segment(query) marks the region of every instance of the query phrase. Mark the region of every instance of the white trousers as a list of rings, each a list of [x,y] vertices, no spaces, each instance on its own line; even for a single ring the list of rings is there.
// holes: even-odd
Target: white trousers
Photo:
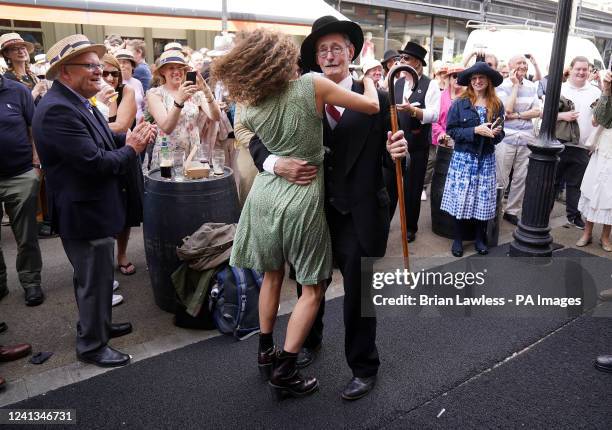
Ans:
[[[514,135],[506,138],[496,146],[496,173],[498,185],[505,190],[508,186],[510,173],[513,169],[512,177],[512,181],[505,211],[507,214],[518,216],[522,208],[522,204],[525,188],[525,181],[527,174],[530,150],[525,143],[530,143],[535,139],[522,136]]]

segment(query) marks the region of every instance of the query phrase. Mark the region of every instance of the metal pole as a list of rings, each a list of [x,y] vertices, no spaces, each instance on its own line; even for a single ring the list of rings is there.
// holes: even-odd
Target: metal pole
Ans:
[[[558,112],[558,105],[565,59],[565,55],[568,37],[568,31],[572,14],[572,0],[560,0],[558,8],[557,21],[555,27],[555,32],[550,63],[543,116],[540,134],[540,139],[546,142],[556,142],[555,135],[555,129]]]
[[[386,52],[388,49],[388,45],[389,25],[389,13],[388,9],[385,9],[384,28],[384,48],[383,52]]]
[[[227,30],[227,22],[228,18],[227,11],[227,0],[222,0],[222,32],[226,32]]]
[[[550,64],[543,118],[539,137],[537,143],[527,145],[532,152],[529,157],[529,161],[521,219],[513,235],[514,239],[510,246],[510,257],[552,257],[552,252],[549,220],[554,201],[554,186],[556,170],[559,159],[559,154],[565,147],[555,139],[555,131],[567,42],[572,13],[572,0],[559,0],[555,33]]]

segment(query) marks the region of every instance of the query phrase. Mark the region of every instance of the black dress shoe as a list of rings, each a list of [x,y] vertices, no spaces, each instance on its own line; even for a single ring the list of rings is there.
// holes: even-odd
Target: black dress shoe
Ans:
[[[35,286],[33,287],[29,287],[25,289],[25,301],[27,306],[38,306],[44,302],[44,296],[41,286]]]
[[[356,400],[361,398],[368,394],[374,387],[376,380],[376,375],[371,377],[367,377],[361,378],[357,377],[353,377],[349,382],[343,391],[341,395],[343,399],[348,400]]]
[[[601,371],[608,372],[612,373],[612,355],[602,355],[598,357],[597,358],[594,364],[595,368]]]
[[[416,237],[416,233],[412,232],[408,232],[407,235],[407,242],[410,243],[415,241]]]
[[[476,250],[479,255],[487,255],[489,251],[487,246],[483,244],[476,244],[475,247]]]
[[[117,367],[127,365],[130,361],[130,355],[122,353],[107,345],[93,351],[80,354],[77,352],[77,357],[80,361],[102,367]]]
[[[131,323],[127,322],[128,323],[121,323],[111,324],[110,337],[111,338],[115,338],[123,336],[128,334],[132,332],[132,327]]]
[[[504,213],[503,218],[505,220],[516,226],[518,223],[518,217],[515,215]]]
[[[316,347],[312,348],[303,347],[298,355],[296,363],[297,368],[301,369],[307,367],[314,362],[321,348],[321,344],[318,344]]]

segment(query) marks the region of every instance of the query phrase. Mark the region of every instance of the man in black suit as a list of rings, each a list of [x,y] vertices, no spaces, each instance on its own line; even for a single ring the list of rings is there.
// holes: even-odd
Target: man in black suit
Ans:
[[[390,137],[389,105],[386,93],[379,92],[380,113],[369,115],[329,105],[324,116],[325,176],[326,213],[331,235],[333,255],[344,278],[344,291],[345,355],[353,376],[341,394],[344,399],[353,400],[363,397],[373,388],[380,363],[375,341],[376,335],[376,317],[362,315],[361,257],[381,257],[385,254],[389,228],[389,197],[385,188],[382,172],[383,162],[392,163],[385,150],[385,145],[394,158],[405,156],[406,142],[401,131]],[[359,55],[363,42],[363,33],[358,25],[349,21],[340,21],[329,15],[315,21],[311,33],[301,45],[301,61],[306,69],[318,72],[348,90],[363,94],[363,84],[353,80],[349,72],[349,63]],[[290,158],[280,158],[270,154],[256,135],[251,141],[250,148],[256,165],[260,171],[264,169],[298,184],[308,184],[316,175],[316,167],[306,165],[303,161]],[[314,326],[305,343],[307,349],[316,350],[320,345],[322,333],[322,318],[325,307],[322,303]]]
[[[404,188],[408,243],[414,241],[416,237],[421,206],[421,199],[432,141],[431,136],[431,124],[438,120],[440,105],[440,90],[436,80],[432,80],[422,74],[427,52],[424,48],[413,42],[408,42],[401,52],[401,63],[409,65],[417,71],[419,78],[414,92],[410,85],[406,85],[406,78],[400,78],[395,83],[395,101],[397,105],[400,129],[404,131],[409,144],[408,150],[410,154],[409,165],[405,166],[404,177]],[[385,181],[391,197],[391,217],[393,217],[397,202],[397,193],[394,169],[385,169]]]
[[[33,120],[33,135],[48,182],[48,201],[54,229],[59,233],[66,253],[74,269],[73,281],[79,313],[76,348],[78,360],[102,366],[120,366],[129,363],[130,356],[107,346],[109,338],[121,336],[131,331],[131,324],[111,324],[112,287],[114,276],[114,238],[125,226],[125,197],[121,190],[122,177],[128,166],[155,136],[156,127],[143,122],[127,135],[112,133],[103,116],[89,100],[100,91],[102,66],[100,59],[106,51],[103,45],[93,45],[84,35],[73,35],[60,40],[46,53],[50,66],[46,79],[56,80],[37,108]]]

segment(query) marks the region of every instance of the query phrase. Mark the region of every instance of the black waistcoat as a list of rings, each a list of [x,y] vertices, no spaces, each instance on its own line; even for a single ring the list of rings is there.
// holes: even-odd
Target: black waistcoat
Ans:
[[[431,124],[421,124],[418,118],[412,117],[408,112],[398,112],[400,128],[405,132],[409,146],[409,151],[424,150],[428,150],[431,143]],[[427,107],[425,101],[426,93],[432,80],[425,76],[421,76],[415,89],[412,93],[409,99],[409,103],[420,103],[417,107],[424,110]],[[395,83],[395,100],[397,104],[403,103],[403,95],[406,80],[402,78]]]

